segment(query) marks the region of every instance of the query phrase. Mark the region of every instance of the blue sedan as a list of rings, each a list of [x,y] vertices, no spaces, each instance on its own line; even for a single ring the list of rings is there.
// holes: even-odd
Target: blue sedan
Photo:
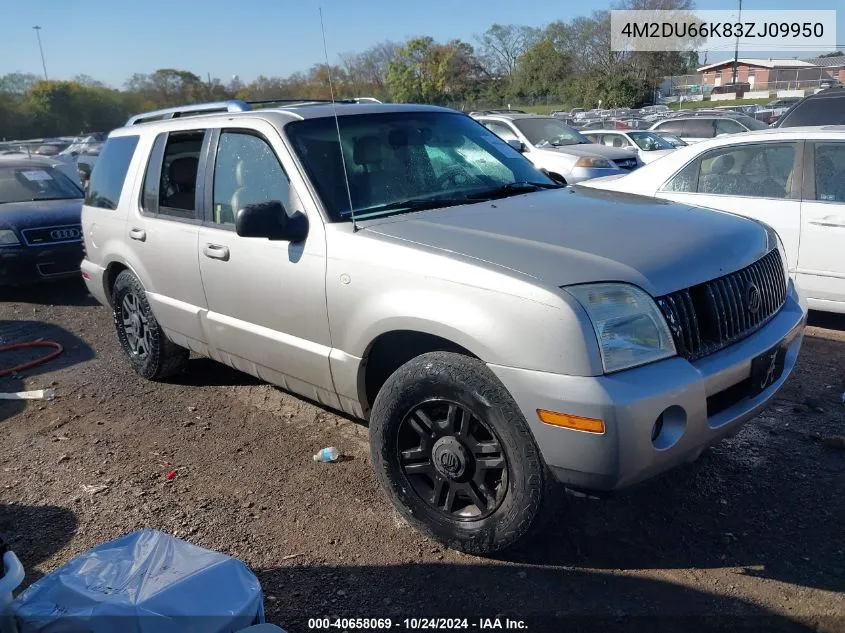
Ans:
[[[80,274],[79,267],[83,254],[81,223],[81,209],[84,195],[82,190],[63,173],[36,159],[0,159],[0,285],[9,286],[76,276]]]

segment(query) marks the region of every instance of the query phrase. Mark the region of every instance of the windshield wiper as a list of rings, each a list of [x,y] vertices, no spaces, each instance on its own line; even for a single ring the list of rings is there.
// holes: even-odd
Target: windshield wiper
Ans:
[[[528,193],[544,189],[555,189],[565,186],[557,183],[545,183],[524,181],[520,181],[506,184],[496,188],[475,193],[468,194],[467,198],[472,200],[500,198],[524,193]]]
[[[364,219],[376,217],[387,214],[420,211],[464,204],[468,202],[468,198],[462,198],[429,197],[425,198],[415,198],[398,201],[386,204],[371,210],[356,211],[355,216],[356,219]],[[350,214],[348,212],[345,215],[347,218]]]

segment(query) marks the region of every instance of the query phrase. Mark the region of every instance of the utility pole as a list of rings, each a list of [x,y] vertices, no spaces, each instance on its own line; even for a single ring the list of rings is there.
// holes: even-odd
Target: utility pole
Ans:
[[[738,49],[739,47],[739,35],[737,35],[737,39],[735,49],[735,54],[733,64],[733,74],[732,83],[735,87],[737,80]],[[739,0],[739,11],[738,22],[741,23],[742,0]]]
[[[31,27],[35,30],[37,38],[41,58],[45,81],[49,80],[48,79],[47,71],[43,49],[40,37],[40,31],[42,27],[38,26]]]

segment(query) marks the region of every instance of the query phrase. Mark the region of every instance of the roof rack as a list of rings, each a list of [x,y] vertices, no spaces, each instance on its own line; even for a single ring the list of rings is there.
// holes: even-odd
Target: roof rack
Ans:
[[[366,103],[383,103],[377,99],[369,97],[361,97],[348,99],[337,99],[333,101],[329,99],[269,99],[245,101],[241,100],[231,100],[172,107],[135,115],[129,118],[126,123],[126,127],[152,121],[165,120],[187,116],[223,112],[243,112],[252,110],[254,106],[268,106],[274,104],[294,105],[298,106],[337,103],[347,104]]]
[[[251,109],[250,105],[246,102],[238,100],[229,100],[225,101],[180,106],[162,109],[132,116],[126,122],[126,127],[142,123],[158,120],[165,120],[199,114],[205,114],[217,112],[240,112],[247,111]]]

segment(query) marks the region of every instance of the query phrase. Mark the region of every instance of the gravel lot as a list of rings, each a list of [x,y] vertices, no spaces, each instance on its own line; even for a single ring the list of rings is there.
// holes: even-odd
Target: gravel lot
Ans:
[[[399,521],[371,476],[365,426],[208,360],[192,359],[186,374],[160,385],[138,379],[121,356],[108,310],[94,304],[80,284],[5,293],[0,304],[0,338],[5,343],[44,338],[62,342],[66,352],[55,361],[16,377],[0,378],[0,392],[55,387],[54,402],[0,402],[0,535],[9,540],[28,570],[27,584],[89,547],[141,527],[153,527],[243,559],[255,570],[265,591],[269,620],[292,632],[308,630],[307,618],[331,615],[393,617],[449,616],[526,618],[531,630],[739,630],[845,631],[845,452],[836,437],[845,435],[845,319],[814,314],[796,371],[773,405],[735,437],[715,447],[695,462],[610,501],[571,500],[545,536],[495,560],[464,556],[425,539]],[[315,464],[310,457],[317,449],[337,445],[348,458],[337,464]],[[0,366],[9,366],[24,357],[7,352]],[[94,495],[83,486],[106,486]],[[171,482],[164,475],[174,468],[178,473]]]

